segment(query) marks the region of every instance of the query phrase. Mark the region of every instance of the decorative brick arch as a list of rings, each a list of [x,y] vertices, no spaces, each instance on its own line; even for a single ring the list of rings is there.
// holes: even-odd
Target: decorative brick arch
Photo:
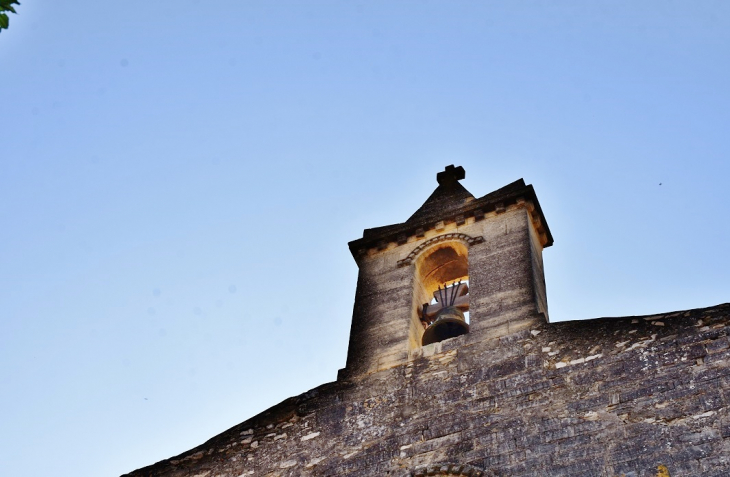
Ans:
[[[434,237],[424,242],[417,247],[405,258],[397,262],[397,267],[409,266],[420,253],[431,246],[442,242],[453,241],[460,241],[470,246],[476,244],[484,242],[484,238],[481,236],[474,237],[461,233],[449,233]]]
[[[407,474],[408,477],[424,477],[428,476],[443,477],[487,477],[489,474],[478,468],[470,465],[449,463],[439,463],[421,467],[419,467]]]

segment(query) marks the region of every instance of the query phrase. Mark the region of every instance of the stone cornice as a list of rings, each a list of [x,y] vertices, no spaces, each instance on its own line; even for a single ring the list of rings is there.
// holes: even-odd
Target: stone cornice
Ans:
[[[480,221],[485,218],[485,214],[494,213],[501,214],[509,206],[522,204],[527,208],[544,246],[549,248],[553,243],[553,239],[532,185],[526,185],[522,179],[478,199],[472,200],[459,207],[451,209],[441,216],[433,216],[417,221],[409,221],[398,224],[370,229],[366,229],[362,238],[350,242],[349,247],[356,260],[365,254],[371,249],[384,250],[392,243],[399,245],[406,244],[411,237],[419,238],[423,237],[426,231],[435,229],[439,223],[454,223],[458,226],[465,224],[466,220],[473,217],[474,221]]]

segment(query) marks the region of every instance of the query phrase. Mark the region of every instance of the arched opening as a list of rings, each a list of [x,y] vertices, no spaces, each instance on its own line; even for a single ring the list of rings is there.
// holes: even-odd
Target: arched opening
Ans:
[[[412,322],[412,347],[418,347],[460,335],[468,332],[468,250],[467,245],[459,241],[439,243],[423,251],[415,261],[414,300],[414,310]]]
[[[450,282],[468,279],[468,270],[467,249],[462,243],[447,243],[435,245],[433,249],[426,252],[419,261],[420,267],[417,264],[417,269],[420,273],[422,283],[427,293],[431,294],[439,288]]]

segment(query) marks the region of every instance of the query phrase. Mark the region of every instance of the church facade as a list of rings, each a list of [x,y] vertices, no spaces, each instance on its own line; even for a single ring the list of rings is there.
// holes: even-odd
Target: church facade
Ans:
[[[363,237],[349,244],[359,272],[346,366],[334,381],[287,400],[180,455],[127,474],[131,476],[219,477],[282,476],[716,476],[730,476],[730,304],[651,316],[600,319],[550,324],[541,253],[554,242],[533,187],[520,180],[477,199],[460,184],[466,172],[460,167],[449,166],[437,175],[438,187],[418,211],[403,223],[365,230]]]

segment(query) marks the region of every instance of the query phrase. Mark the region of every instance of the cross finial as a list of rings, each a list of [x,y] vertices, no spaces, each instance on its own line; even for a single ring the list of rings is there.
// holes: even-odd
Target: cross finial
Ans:
[[[437,174],[437,182],[441,185],[445,185],[454,183],[465,178],[465,169],[461,166],[456,167],[452,164],[445,167],[445,170]]]

